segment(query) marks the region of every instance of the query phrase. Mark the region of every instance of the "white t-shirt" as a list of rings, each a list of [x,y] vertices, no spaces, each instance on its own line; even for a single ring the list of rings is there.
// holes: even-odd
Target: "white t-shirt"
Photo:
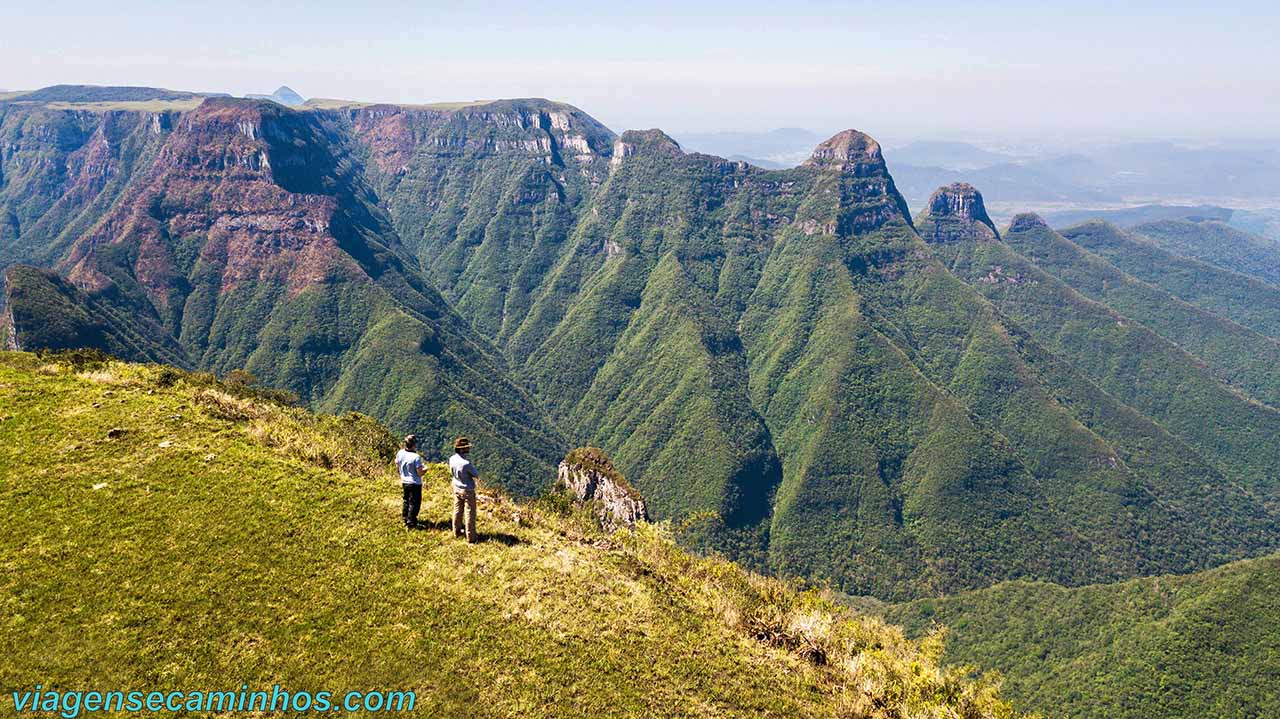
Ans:
[[[425,465],[420,455],[414,452],[402,448],[397,454],[395,460],[399,473],[402,485],[422,485],[421,472],[425,470]]]
[[[479,476],[478,472],[469,460],[456,453],[449,458],[449,465],[452,478],[452,486],[458,490],[474,490],[476,486],[475,481]]]

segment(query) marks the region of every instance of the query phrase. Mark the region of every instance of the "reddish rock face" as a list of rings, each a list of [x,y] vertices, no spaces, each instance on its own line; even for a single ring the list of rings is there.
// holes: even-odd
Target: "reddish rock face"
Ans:
[[[210,100],[177,122],[150,170],[101,222],[77,242],[63,266],[74,282],[90,290],[103,290],[110,282],[111,270],[101,261],[105,247],[127,247],[128,271],[160,311],[170,306],[188,279],[175,253],[184,243],[204,264],[220,268],[217,292],[224,293],[255,282],[283,283],[291,294],[318,282],[359,276],[359,267],[340,247],[332,232],[343,189],[321,131],[309,116],[263,102]]]
[[[353,111],[359,120],[380,134],[380,148],[359,146],[341,113],[292,110],[267,101],[209,97],[197,109],[175,114],[77,112],[0,105],[0,206],[15,219],[0,215],[0,248],[14,235],[46,253],[32,261],[56,265],[74,292],[35,278],[25,284],[42,297],[64,296],[68,314],[83,313],[85,321],[49,339],[89,343],[122,356],[220,372],[243,367],[267,386],[294,391],[301,399],[325,410],[361,410],[424,437],[469,434],[482,439],[508,486],[530,493],[550,475],[563,446],[544,413],[511,380],[501,356],[456,313],[414,267],[364,175],[378,176],[370,155],[389,167],[424,141],[449,140],[451,120],[438,113]],[[476,399],[465,418],[454,411],[458,396]],[[532,114],[534,123],[556,124],[550,111]],[[48,232],[32,233],[32,216],[47,224]],[[37,315],[44,305],[32,300],[23,305]],[[414,122],[435,123],[434,135]],[[461,426],[481,416],[480,427]],[[24,336],[37,338],[25,323]]]

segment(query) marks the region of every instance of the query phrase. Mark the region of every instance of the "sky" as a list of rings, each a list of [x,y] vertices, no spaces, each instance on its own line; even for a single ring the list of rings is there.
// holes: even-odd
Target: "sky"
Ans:
[[[834,130],[852,126],[883,138],[1181,137],[1186,138],[1275,137],[1280,127],[1280,3],[1248,2],[980,2],[805,2],[801,1],[677,2],[313,2],[309,3],[43,0],[4,7],[0,44],[0,89],[31,89],[53,84],[145,85],[187,90],[266,94],[285,83],[304,96],[395,102],[424,102],[543,96],[577,105],[615,130],[658,127],[674,132],[757,131],[780,127]]]

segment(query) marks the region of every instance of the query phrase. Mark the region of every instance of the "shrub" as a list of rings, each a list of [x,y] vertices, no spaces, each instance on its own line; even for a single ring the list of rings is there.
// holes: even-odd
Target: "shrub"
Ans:
[[[37,357],[45,361],[70,367],[74,371],[78,372],[99,369],[105,366],[112,361],[112,357],[102,350],[94,348],[75,348],[77,349],[40,350],[36,352]]]

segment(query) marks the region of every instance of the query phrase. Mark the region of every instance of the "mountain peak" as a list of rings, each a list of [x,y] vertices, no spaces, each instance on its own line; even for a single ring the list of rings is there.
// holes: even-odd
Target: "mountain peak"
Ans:
[[[289,107],[300,107],[304,105],[306,100],[295,91],[286,85],[282,85],[269,95],[251,94],[244,96],[249,99],[270,100]]]
[[[610,164],[611,170],[619,167],[626,158],[642,153],[652,155],[672,157],[678,157],[685,154],[678,142],[657,128],[645,130],[630,130],[623,132],[614,143]]]
[[[879,166],[884,164],[880,144],[869,135],[853,129],[847,129],[835,135],[817,146],[811,156],[803,165],[813,167],[831,167],[847,170],[860,166],[869,164]]]
[[[282,85],[273,92],[272,96],[280,99],[284,101],[288,104],[302,104],[305,100],[295,91],[286,85]]]
[[[931,242],[948,242],[962,240],[999,239],[998,233],[986,210],[981,193],[969,183],[958,182],[940,188],[933,193],[929,200],[925,211],[917,223],[921,236]]]
[[[677,155],[684,153],[678,142],[661,130],[655,128],[646,130],[627,130],[620,137],[620,142],[639,148],[657,150],[665,154]]]
[[[1006,232],[1017,232],[1044,229],[1048,229],[1049,227],[1045,220],[1039,214],[1029,212],[1027,213],[1019,213],[1013,217]]]

